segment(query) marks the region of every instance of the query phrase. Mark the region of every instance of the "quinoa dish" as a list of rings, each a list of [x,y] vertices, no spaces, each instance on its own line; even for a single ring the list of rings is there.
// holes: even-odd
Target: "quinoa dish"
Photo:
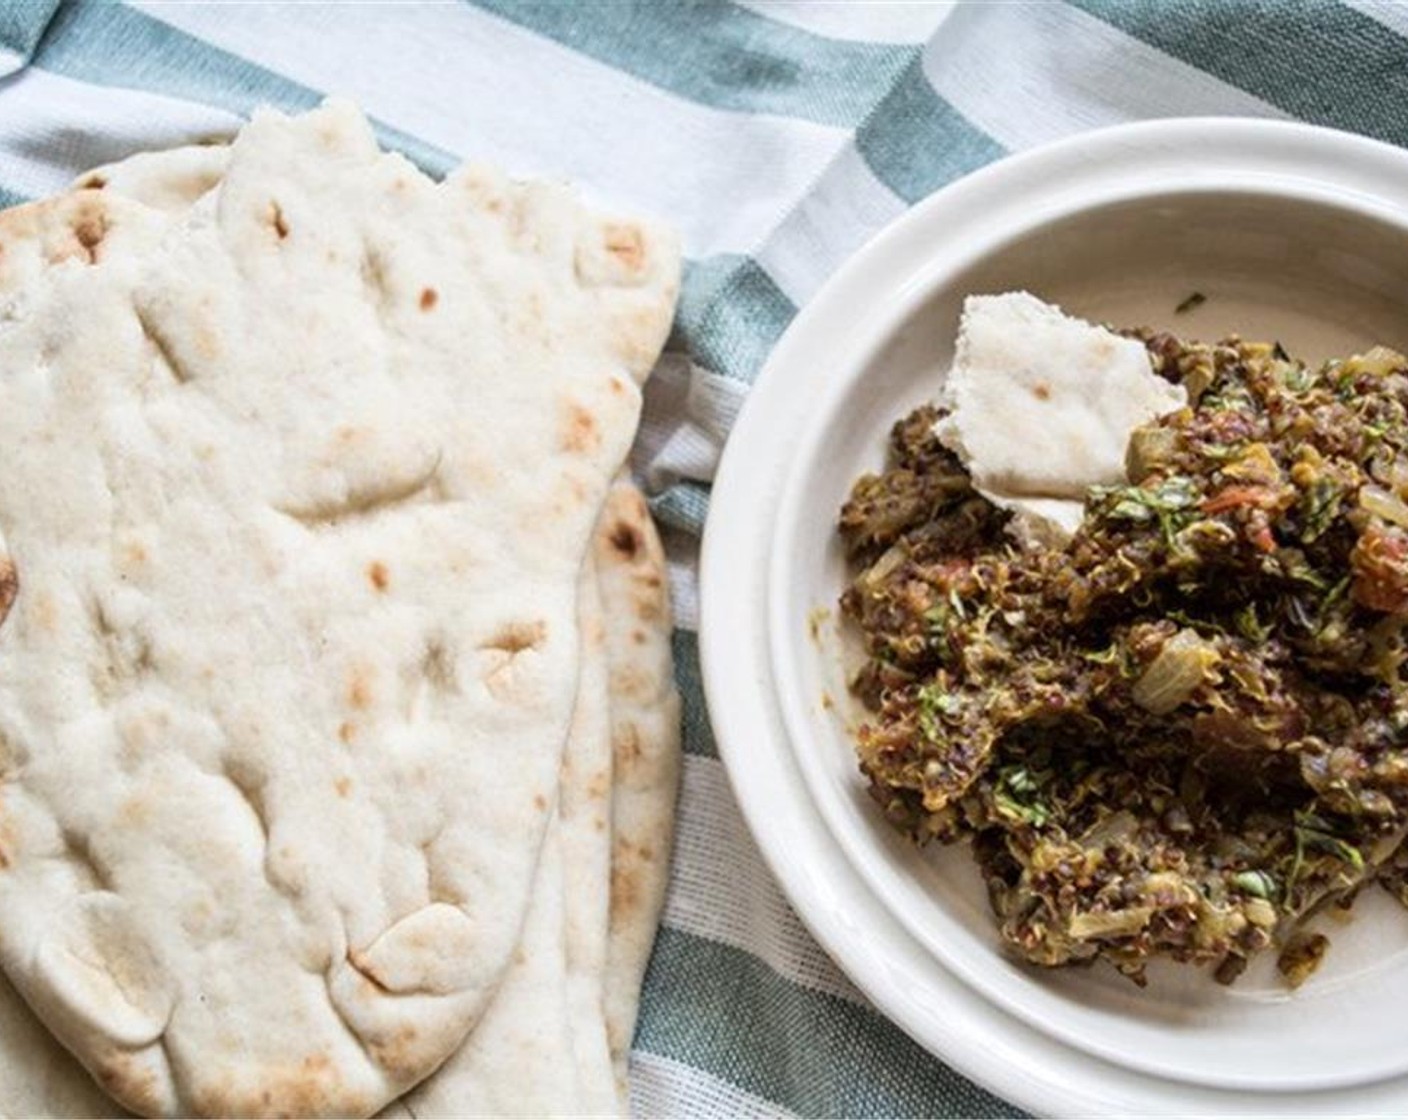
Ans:
[[[861,771],[886,818],[917,843],[967,841],[984,878],[1003,943],[1025,960],[1048,967],[1105,960],[1140,985],[1155,958],[1208,966],[1219,981],[1232,982],[1255,954],[1274,953],[1286,983],[1298,986],[1318,965],[1329,943],[1307,920],[1327,907],[1349,908],[1361,890],[1383,888],[1408,903],[1408,692],[1404,670],[1408,595],[1408,358],[1383,348],[1313,369],[1274,345],[1231,339],[1206,345],[1139,330],[1155,373],[1186,390],[1188,405],[1135,429],[1128,443],[1125,484],[1092,487],[1078,528],[1067,542],[1019,546],[1009,531],[1012,514],[977,492],[966,466],[934,433],[945,409],[925,405],[894,425],[886,470],[857,480],[838,520],[854,578],[840,599],[843,616],[862,636],[866,658],[852,685],[868,714],[855,739]]]

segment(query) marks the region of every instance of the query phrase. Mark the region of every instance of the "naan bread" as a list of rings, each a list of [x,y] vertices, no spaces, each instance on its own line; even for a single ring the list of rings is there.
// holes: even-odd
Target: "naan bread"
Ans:
[[[224,180],[189,215],[160,211],[93,189],[0,221],[0,245],[40,262],[10,300],[0,342],[0,429],[14,455],[0,483],[0,516],[21,591],[0,639],[0,726],[4,747],[0,960],[39,1014],[125,1104],[147,1113],[369,1113],[443,1061],[487,1006],[518,938],[550,805],[576,681],[575,572],[604,483],[634,430],[639,387],[668,329],[678,262],[672,242],[648,228],[592,219],[563,191],[465,171],[437,188],[396,157],[381,156],[354,110],[333,104],[297,120],[260,115],[232,146]],[[44,231],[70,228],[62,254]]]
[[[1134,428],[1186,404],[1186,391],[1155,375],[1144,344],[1071,317],[1025,292],[969,297],[965,300],[953,366],[945,382],[942,400],[953,410],[937,427],[941,440],[958,453],[971,472],[975,487],[991,500],[1024,516],[1036,536],[1068,537],[1080,523],[1084,496],[1090,486],[1123,483],[1126,445]]]
[[[629,480],[619,479],[610,489],[593,538],[605,622],[614,774],[613,779],[610,920],[604,989],[607,1030],[623,1112],[627,1110],[627,1068],[643,981],[664,904],[674,832],[674,817],[681,765],[681,703],[674,682],[671,643],[672,625],[664,551],[642,494]]]
[[[602,1005],[611,843],[609,830],[611,754],[603,625],[594,563],[589,550],[579,582],[580,672],[554,819],[550,823],[524,930],[509,970],[488,1011],[465,1044],[432,1077],[381,1113],[385,1117],[468,1115],[605,1115],[615,1113],[617,1102]],[[86,173],[75,186],[96,184],[163,209],[187,209],[217,185],[227,159],[222,149],[196,147],[144,154]]]
[[[102,1091],[74,1057],[43,1025],[4,976],[0,973],[0,1116],[17,1120],[61,1120],[65,1118],[126,1116],[108,1095]],[[12,310],[23,287],[64,261],[87,259],[88,249],[83,245],[97,213],[89,195],[77,195],[0,213],[0,227],[5,230],[4,251],[0,256],[0,301]],[[126,240],[138,235],[140,218],[132,226],[106,232]]]
[[[72,1120],[113,1117],[119,1114],[117,1106],[96,1084],[74,1057],[53,1038],[7,981],[0,977],[0,1116],[10,1120]]]
[[[613,1056],[607,1048],[604,988],[612,799],[602,789],[611,774],[611,714],[607,709],[608,678],[635,692],[630,672],[610,677],[594,548],[584,563],[578,594],[582,665],[555,819],[549,825],[523,933],[504,981],[467,1043],[427,1080],[382,1112],[382,1117],[625,1115],[628,1108],[613,1079]],[[116,1107],[0,977],[0,1116],[47,1119],[116,1116]],[[617,641],[613,651],[628,665],[635,657],[634,622],[659,631],[661,616],[642,603],[651,597],[653,576],[664,577],[663,553],[653,545],[654,525],[640,519],[644,501],[628,501],[629,488],[619,483],[594,536],[628,541],[623,524],[643,533],[643,550],[613,544],[604,556]],[[638,783],[634,794],[648,828],[652,814],[672,814],[678,759],[678,708],[671,689],[662,696],[666,720],[631,721],[629,705],[618,713],[618,728],[633,726],[635,735],[660,733],[666,765],[655,768],[656,782]],[[647,958],[658,919],[658,904],[616,908],[613,983],[628,983]],[[631,841],[619,851],[625,876],[633,875],[642,898],[662,896],[668,860],[641,861]],[[622,1076],[634,1020],[631,999],[613,995],[615,1058]],[[623,746],[633,742],[628,732],[618,737]],[[632,594],[633,585],[645,591],[645,600]],[[631,568],[636,578],[620,578]]]
[[[602,510],[582,578],[580,624],[583,641],[583,673],[564,765],[558,816],[550,827],[549,845],[561,842],[562,908],[541,864],[532,908],[515,963],[484,1020],[445,1066],[386,1113],[388,1117],[448,1118],[475,1115],[539,1117],[629,1115],[627,1065],[642,983],[662,909],[667,881],[680,762],[680,709],[673,678],[665,557],[643,497],[629,481],[617,480]],[[596,861],[595,839],[611,835],[609,935],[602,943],[607,865]],[[610,833],[601,813],[611,813]],[[602,795],[611,781],[611,802]]]
[[[155,152],[139,153],[118,162],[96,168],[80,176],[73,185],[76,190],[102,190],[139,201],[151,208],[171,212],[185,212],[200,198],[218,186],[229,163],[230,149],[226,144],[195,145]]]
[[[513,961],[490,1007],[467,1039],[443,1067],[388,1108],[383,1117],[436,1118],[526,1116],[548,1117],[575,1113],[577,1080],[566,992],[566,953],[564,937],[564,848],[557,819],[549,825],[535,879],[522,938],[514,950]]]
[[[577,1094],[568,1112],[592,1116],[615,1115],[617,1103],[604,1009],[612,851],[611,827],[613,775],[605,620],[595,556],[589,547],[584,558],[579,613],[582,652],[577,701],[564,757],[559,798],[559,830],[564,852],[564,915],[566,962],[567,1017],[572,1038],[572,1057],[577,1076]]]
[[[458,1051],[434,1074],[384,1113],[384,1117],[448,1118],[470,1116],[558,1117],[612,1115],[616,1110],[612,1065],[607,1046],[601,987],[606,945],[610,844],[610,732],[607,708],[607,666],[595,566],[590,551],[583,563],[579,587],[581,667],[572,721],[562,761],[561,782],[522,937],[508,972],[486,1014]]]
[[[563,928],[555,938],[550,928],[552,904],[531,907],[516,959],[489,1012],[464,1047],[425,1083],[383,1112],[382,1116],[425,1116],[485,1113],[528,1115],[604,1115],[624,1108],[624,1097],[618,1099],[602,1010],[609,900],[611,751],[605,639],[593,554],[588,552],[579,587],[579,629],[582,645],[580,676],[555,819],[545,843],[562,845]],[[141,155],[81,176],[78,187],[96,182],[155,206],[174,210],[192,205],[216,184],[225,162],[220,149],[190,148]],[[535,898],[555,871],[542,865],[534,889]],[[570,1057],[559,1049],[569,1039],[574,1080],[564,1076]],[[567,1035],[543,1023],[567,1023]],[[629,611],[633,606],[625,601],[614,606]]]

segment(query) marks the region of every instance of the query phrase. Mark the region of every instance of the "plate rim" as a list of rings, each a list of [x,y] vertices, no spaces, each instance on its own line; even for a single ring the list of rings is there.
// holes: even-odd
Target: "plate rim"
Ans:
[[[825,882],[845,883],[893,926],[884,932],[890,948],[930,956],[881,900],[830,829],[809,791],[791,809],[836,851],[802,853],[779,832],[778,802],[759,788],[759,736],[769,739],[760,749],[784,755],[784,770],[772,775],[773,794],[787,795],[786,769],[796,771],[786,719],[773,684],[771,627],[773,564],[740,578],[738,562],[745,513],[771,544],[795,473],[774,446],[772,456],[780,468],[759,485],[754,429],[776,445],[787,430],[807,442],[806,409],[787,404],[783,373],[819,335],[835,334],[838,310],[852,309],[857,288],[875,305],[880,289],[908,307],[930,290],[921,282],[929,256],[948,259],[927,272],[949,272],[957,250],[924,249],[934,238],[916,237],[951,210],[1020,186],[1030,213],[1023,225],[1008,228],[1008,236],[1047,220],[1052,210],[1070,212],[1091,205],[1073,193],[1046,198],[1026,184],[1059,167],[1076,178],[1120,180],[1120,160],[1146,159],[1126,182],[1146,181],[1159,163],[1184,163],[1199,147],[1219,150],[1231,165],[1166,186],[1162,194],[1205,188],[1225,191],[1234,169],[1285,194],[1288,182],[1309,176],[1323,185],[1333,180],[1336,203],[1406,224],[1408,208],[1392,200],[1408,181],[1408,152],[1364,137],[1304,124],[1246,118],[1179,118],[1131,123],[1081,134],[1007,157],[951,184],[915,205],[878,232],[832,275],[784,332],[748,395],[721,459],[701,551],[699,642],[704,691],[720,752],[740,808],[765,860],[801,919],[834,960],[881,1011],[930,1052],[1006,1099],[1037,1110],[1100,1111],[1168,1106],[1217,1110],[1246,1106],[1248,1091],[1285,1104],[1285,1091],[1267,1086],[1222,1087],[1179,1081],[1118,1066],[1090,1051],[1037,1032],[972,989],[940,961],[925,974],[930,985],[963,987],[984,1003],[988,1036],[980,1045],[962,1032],[942,1031],[909,1004],[895,977],[876,973],[873,949],[854,926],[826,908]],[[1096,1064],[1106,1079],[1117,1069],[1143,1083],[1123,1086],[1119,1101],[1070,1074],[1034,1079],[1030,1068],[995,1062],[994,1030],[1020,1040],[1028,1059],[1046,1043],[1057,1068]],[[882,345],[896,317],[872,311],[870,329],[851,352]],[[1387,1085],[1398,1085],[1397,1101],[1408,1095],[1408,1079],[1400,1076],[1335,1089],[1340,1098]],[[737,695],[750,687],[757,693],[748,706],[751,719],[763,715],[765,727],[749,727]],[[741,646],[736,637],[747,621],[746,602],[762,617]],[[1305,1104],[1324,1093],[1299,1091],[1296,1100]],[[966,247],[985,244],[981,234],[968,234]],[[1096,204],[1113,201],[1108,182]],[[747,583],[761,600],[742,598]]]

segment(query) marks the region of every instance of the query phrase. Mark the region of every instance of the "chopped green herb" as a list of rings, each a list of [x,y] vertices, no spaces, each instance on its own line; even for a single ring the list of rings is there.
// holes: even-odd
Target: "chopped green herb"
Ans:
[[[1331,526],[1339,514],[1344,492],[1343,486],[1331,478],[1320,478],[1314,482],[1306,493],[1302,502],[1304,508],[1300,538],[1304,543],[1311,543],[1320,538]]]
[[[1303,865],[1305,853],[1309,852],[1329,856],[1350,866],[1356,874],[1362,874],[1366,865],[1360,850],[1336,835],[1331,826],[1321,817],[1310,812],[1298,811],[1294,817],[1295,853],[1293,867],[1288,879],[1293,884],[1297,881]]]
[[[1234,622],[1238,632],[1249,641],[1259,644],[1265,641],[1273,631],[1270,622],[1264,622],[1259,618],[1256,602],[1248,602],[1234,612]]]
[[[943,734],[941,723],[942,718],[954,716],[961,711],[962,705],[958,697],[937,685],[928,685],[921,688],[918,693],[919,717],[921,729],[928,738],[938,740]]]
[[[1050,821],[1050,812],[1039,796],[1043,785],[1050,777],[1050,773],[1034,774],[1026,767],[1021,765],[1005,768],[1000,774],[993,800],[996,807],[1005,817],[1041,828]]]
[[[1297,394],[1305,392],[1310,389],[1316,380],[1316,375],[1309,369],[1300,363],[1296,363],[1287,369],[1284,380],[1286,388],[1290,391]],[[1279,342],[1277,348],[1283,361],[1288,360],[1280,349]]]
[[[1145,523],[1158,520],[1166,543],[1172,548],[1177,532],[1197,519],[1196,506],[1200,494],[1191,479],[1174,475],[1151,486],[1134,486],[1094,488],[1091,494],[1099,501],[1112,501],[1104,516],[1117,520]]]
[[[1258,898],[1273,901],[1279,896],[1280,890],[1277,880],[1268,872],[1256,870],[1238,872],[1232,878],[1232,884],[1245,893]]]

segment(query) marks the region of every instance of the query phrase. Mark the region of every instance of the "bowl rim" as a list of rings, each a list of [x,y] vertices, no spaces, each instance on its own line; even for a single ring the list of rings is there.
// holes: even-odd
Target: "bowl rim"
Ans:
[[[839,420],[840,404],[853,388],[853,374],[871,365],[897,331],[948,280],[1038,231],[1077,216],[1140,199],[1157,204],[1197,196],[1271,198],[1310,203],[1378,221],[1384,217],[1362,207],[1344,206],[1341,198],[1317,185],[1294,183],[1274,192],[1261,183],[1230,181],[1224,189],[1164,187],[1156,193],[1137,190],[1096,191],[1081,206],[1068,203],[1043,215],[1040,221],[1005,227],[996,238],[977,244],[965,240],[962,253],[938,253],[901,298],[887,304],[873,318],[863,342],[857,342],[846,369],[819,388],[811,406],[818,419],[807,428],[793,454],[774,519],[767,588],[767,619],[770,655],[787,737],[811,796],[856,872],[863,874],[872,866],[821,768],[807,765],[803,754],[813,696],[807,691],[807,673],[798,655],[802,641],[796,626],[791,540],[800,533],[810,501],[810,476]],[[1337,1067],[1332,1071],[1293,1067],[1271,1077],[1249,1070],[1216,1074],[1187,1061],[1181,1065],[1162,1054],[1101,1044],[1058,1014],[1065,1001],[1034,984],[998,982],[983,966],[991,957],[969,944],[949,944],[939,930],[927,930],[896,888],[896,878],[908,877],[887,865],[870,877],[883,903],[918,943],[960,978],[1013,1015],[1099,1057],[1153,1074],[1229,1089],[1324,1089],[1408,1074],[1408,1052],[1374,1065]],[[1393,223],[1408,233],[1407,210]]]
[[[838,921],[820,878],[840,875],[833,856],[840,854],[875,903],[875,889],[848,851],[808,861],[777,832],[777,803],[756,780],[760,753],[792,751],[796,695],[776,692],[778,650],[787,658],[777,590],[785,578],[776,535],[792,524],[805,489],[794,466],[811,460],[826,424],[808,423],[804,414],[830,416],[828,403],[844,390],[847,376],[825,385],[801,408],[786,403],[781,371],[798,362],[839,311],[854,310],[883,287],[893,301],[872,315],[859,339],[847,342],[845,368],[865,364],[938,284],[982,256],[1045,225],[1096,207],[1161,195],[1234,192],[1301,198],[1403,226],[1408,223],[1403,191],[1408,179],[1408,154],[1385,143],[1305,124],[1239,118],[1185,118],[1128,124],[1085,133],[996,162],[926,198],[879,232],[826,282],[784,333],[748,396],[720,462],[701,552],[700,656],[704,689],[720,752],[741,810],[770,868],[807,927],[859,988],[921,1044],[1000,1093],[1039,1109],[1061,1099],[1071,1108],[1098,1108],[1100,1095],[1065,1084],[1012,1080],[1009,1067],[993,1063],[991,1041],[976,1046],[960,1032],[938,1030],[897,991],[895,977],[877,970],[853,923]],[[739,536],[746,528],[727,516],[736,506],[751,514],[752,530],[768,535],[767,573],[739,579]],[[778,443],[781,428],[802,432],[803,449],[786,457],[771,453],[772,473],[762,483],[754,435]],[[767,616],[742,659],[737,638],[745,602]],[[963,218],[942,251],[921,235],[938,215]],[[1328,1088],[1320,1081],[1297,1085],[1238,1082],[1211,1089]],[[740,689],[774,693],[739,704]],[[1023,1007],[996,1008],[999,1026]],[[1137,1072],[1166,1087],[1165,1075],[1151,1069]],[[963,973],[946,959],[940,965],[955,980]],[[1018,221],[1013,222],[1014,193],[1022,195]],[[774,772],[771,793],[782,792]],[[815,803],[799,811],[819,813]]]

